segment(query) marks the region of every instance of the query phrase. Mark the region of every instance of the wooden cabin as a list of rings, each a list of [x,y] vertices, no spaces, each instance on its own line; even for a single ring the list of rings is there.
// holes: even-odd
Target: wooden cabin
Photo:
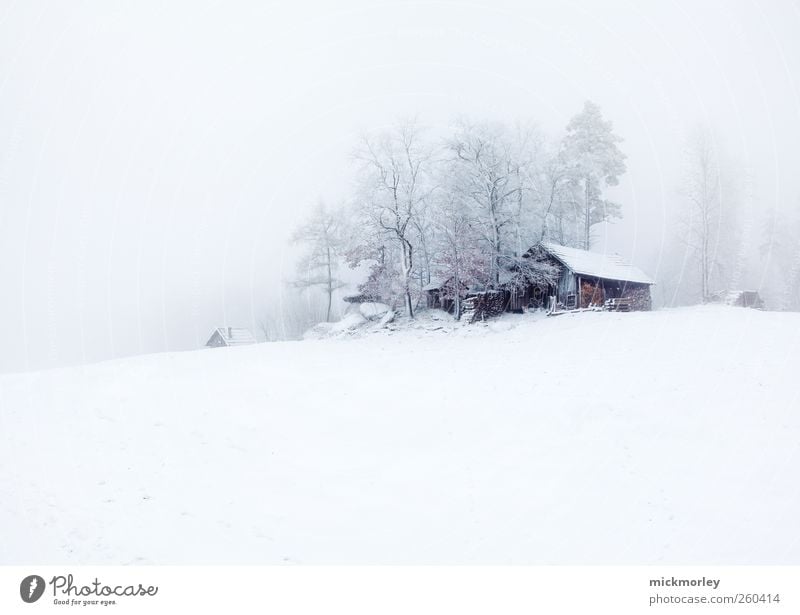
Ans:
[[[215,348],[216,347],[226,347],[246,345],[258,342],[249,329],[244,328],[226,327],[222,327],[214,330],[205,347]]]
[[[430,309],[443,309],[448,312],[452,310],[452,301],[449,305],[445,305],[445,300],[443,296],[443,289],[444,283],[438,279],[432,279],[429,284],[425,285],[422,289],[426,299],[426,307]]]
[[[452,298],[454,283],[451,277],[445,280],[436,278],[432,278],[430,283],[422,288],[426,301],[426,306],[430,309],[441,309],[452,314],[455,308],[453,296]],[[460,284],[462,296],[469,296],[469,289],[466,284]]]
[[[617,255],[601,254],[542,241],[527,251],[523,257],[532,259],[531,266],[518,264],[500,271],[498,284],[485,287],[475,286],[462,288],[465,312],[474,312],[474,319],[496,316],[503,312],[522,312],[529,309],[545,309],[553,313],[594,307],[616,311],[650,310],[651,306],[650,286],[655,282],[639,269],[625,262]],[[450,281],[434,280],[423,289],[428,307],[453,311],[453,303],[445,289]],[[551,282],[532,282],[548,278]],[[540,271],[539,262],[547,272]]]
[[[655,282],[641,270],[627,263],[616,254],[602,254],[542,241],[529,250],[526,255],[550,262],[559,269],[558,281],[554,284],[526,289],[531,298],[547,296],[550,302],[549,309],[555,311],[600,307],[612,310],[627,311],[651,309],[650,287]]]

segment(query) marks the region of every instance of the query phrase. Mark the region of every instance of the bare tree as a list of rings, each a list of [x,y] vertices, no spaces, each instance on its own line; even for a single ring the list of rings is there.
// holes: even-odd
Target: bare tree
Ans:
[[[720,257],[732,246],[735,218],[735,203],[736,195],[734,179],[723,167],[712,132],[707,127],[696,127],[688,138],[685,153],[682,192],[686,199],[686,206],[679,220],[681,229],[680,235],[682,240],[696,259],[700,277],[700,293],[703,303],[711,299],[715,278],[719,278],[726,265],[725,259]]]
[[[452,192],[443,192],[437,200],[435,210],[437,247],[435,261],[436,266],[441,278],[440,290],[443,299],[452,299],[453,303],[454,319],[459,320],[461,316],[464,289],[477,281],[482,282],[481,274],[486,271],[486,255],[480,250],[469,210],[462,207]]]
[[[580,243],[574,233],[578,216],[581,212],[581,205],[576,194],[576,184],[572,178],[570,165],[566,157],[563,145],[559,145],[557,150],[548,155],[539,171],[540,175],[537,185],[538,199],[540,203],[541,219],[538,241],[553,240],[561,245],[570,246],[576,246]]]
[[[293,242],[303,244],[306,248],[306,252],[299,262],[298,267],[299,278],[293,283],[299,289],[321,288],[327,297],[326,321],[330,321],[333,295],[344,284],[335,276],[343,243],[342,230],[342,213],[328,210],[322,202],[315,209],[308,221],[297,229],[293,235]]]
[[[471,209],[476,231],[488,249],[489,263],[488,282],[495,284],[499,282],[500,261],[513,225],[519,203],[517,197],[522,189],[520,183],[520,160],[513,155],[512,144],[501,125],[460,123],[457,134],[449,141],[448,146],[453,155],[451,163],[451,174],[454,180],[453,188],[463,207]]]
[[[361,184],[365,191],[362,203],[368,221],[375,226],[386,241],[396,247],[399,260],[399,284],[408,317],[414,318],[411,281],[415,270],[415,240],[419,237],[421,214],[431,190],[428,166],[431,154],[421,141],[419,128],[415,122],[409,121],[400,124],[391,131],[371,138],[367,136],[355,157],[363,163],[361,171]]]
[[[435,213],[430,205],[428,197],[422,207],[418,208],[412,221],[414,229],[414,242],[417,246],[417,256],[416,277],[418,281],[420,290],[431,281],[433,262],[435,258],[435,242],[436,224]],[[433,194],[433,189],[428,193],[429,197]]]
[[[549,161],[541,132],[534,125],[517,123],[510,137],[511,146],[510,150],[511,166],[514,172],[517,190],[513,197],[515,202],[513,206],[510,236],[511,242],[510,247],[513,255],[521,256],[535,243],[540,240],[545,218],[544,211],[546,207],[546,180],[544,171]]]
[[[784,211],[774,206],[768,211],[764,224],[762,239],[759,251],[764,263],[766,290],[769,295],[768,301],[775,307],[782,310],[800,311],[800,243],[797,239],[800,235],[800,198],[794,207]]]

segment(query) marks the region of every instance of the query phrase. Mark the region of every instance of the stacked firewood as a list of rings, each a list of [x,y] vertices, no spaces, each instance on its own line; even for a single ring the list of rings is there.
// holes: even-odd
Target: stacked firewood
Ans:
[[[497,290],[489,290],[471,295],[465,298],[462,304],[462,314],[461,318],[470,323],[481,321],[487,318],[500,315],[504,312],[505,304],[505,295],[503,291]]]

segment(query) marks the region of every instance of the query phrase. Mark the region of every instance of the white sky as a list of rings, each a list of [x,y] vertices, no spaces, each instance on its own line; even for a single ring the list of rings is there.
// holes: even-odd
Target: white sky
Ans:
[[[800,206],[800,163],[800,6],[792,1],[580,2],[338,2],[325,4],[241,2],[0,2],[0,7],[0,271],[4,292],[0,315],[8,327],[0,351],[0,371],[14,371],[99,360],[136,353],[197,348],[220,323],[254,327],[264,305],[279,296],[289,271],[287,234],[321,195],[333,204],[349,192],[350,154],[356,136],[416,113],[422,122],[440,128],[461,115],[510,121],[533,120],[555,138],[587,97],[598,103],[624,140],[629,172],[613,195],[623,203],[624,221],[610,228],[597,247],[618,250],[656,276],[668,230],[663,221],[675,205],[682,139],[687,128],[701,120],[716,126],[730,151],[754,173],[754,208]]]

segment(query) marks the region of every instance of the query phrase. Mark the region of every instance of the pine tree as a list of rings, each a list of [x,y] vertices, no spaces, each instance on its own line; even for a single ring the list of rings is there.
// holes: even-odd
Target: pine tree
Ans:
[[[613,218],[621,218],[621,206],[603,198],[603,187],[617,185],[621,175],[626,171],[625,154],[620,151],[616,144],[623,140],[614,133],[612,123],[603,119],[599,106],[590,101],[586,101],[582,112],[572,118],[567,127],[567,133],[563,140],[564,155],[570,163],[570,173],[573,181],[581,185],[583,196],[583,207],[584,227],[582,247],[589,250],[591,243],[591,229],[595,225]]]

